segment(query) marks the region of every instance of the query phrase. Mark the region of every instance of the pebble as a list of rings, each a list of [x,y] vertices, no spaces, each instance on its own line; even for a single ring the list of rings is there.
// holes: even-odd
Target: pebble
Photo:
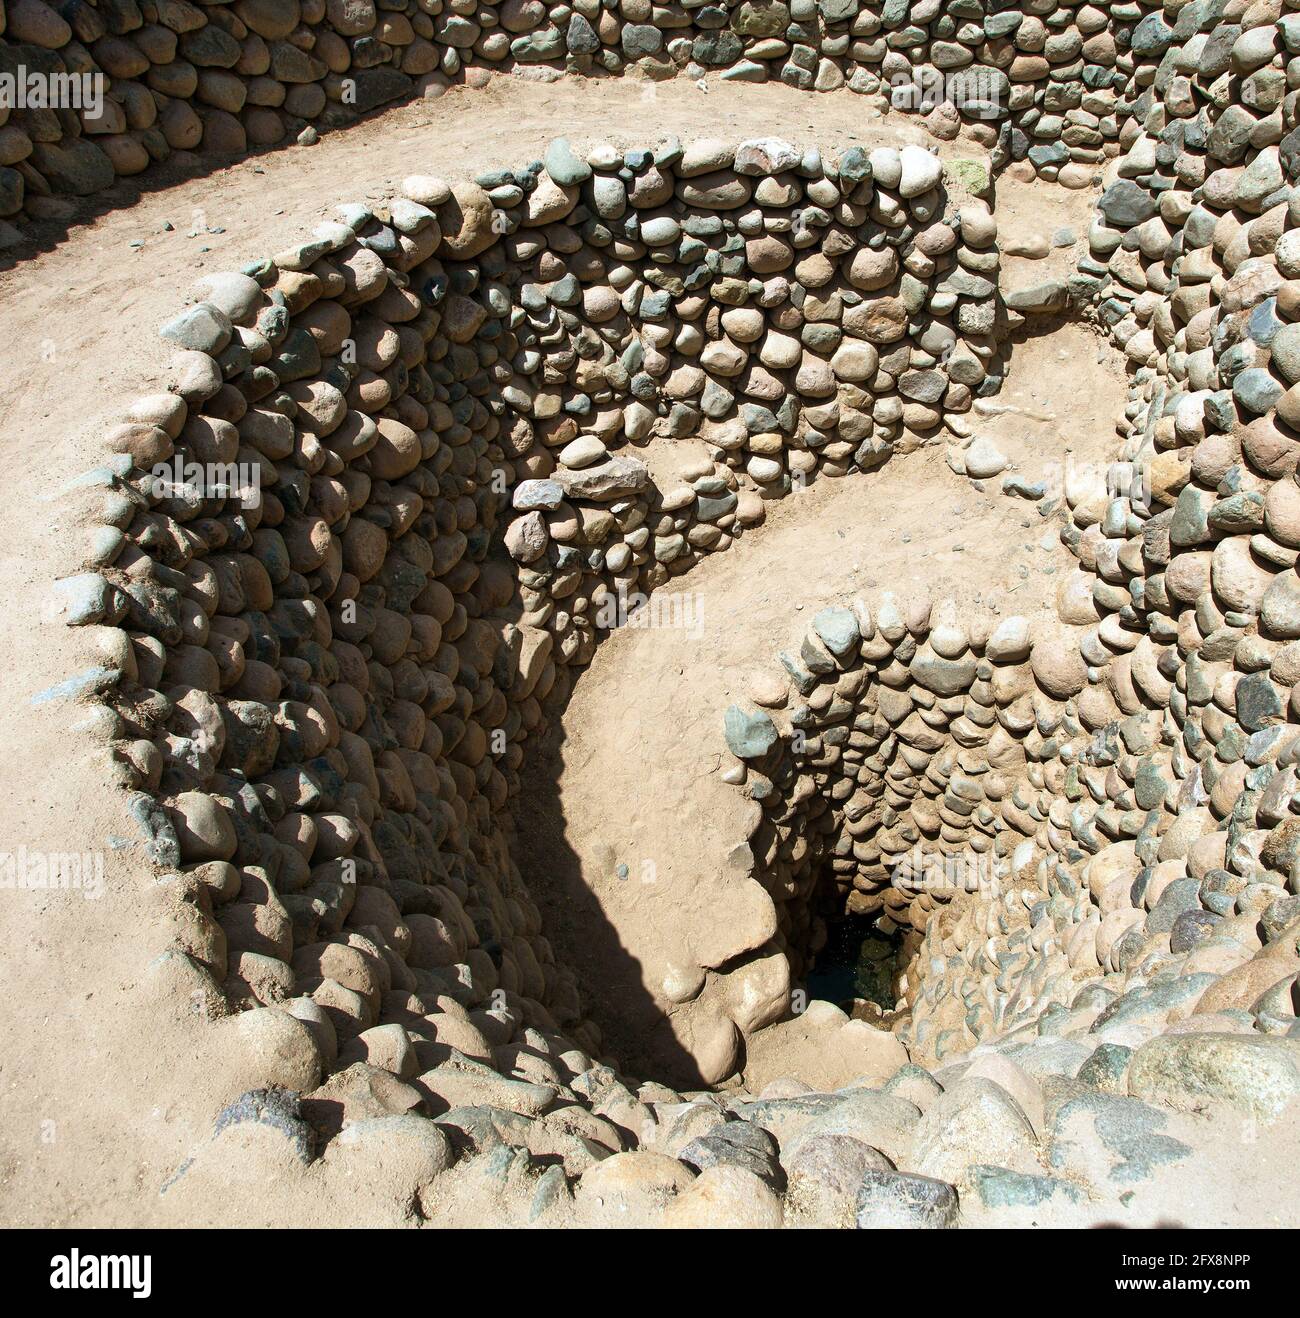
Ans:
[[[1009,460],[997,447],[993,442],[985,437],[980,436],[975,438],[965,450],[963,455],[965,473],[972,478],[981,479],[991,478],[1005,469]]]

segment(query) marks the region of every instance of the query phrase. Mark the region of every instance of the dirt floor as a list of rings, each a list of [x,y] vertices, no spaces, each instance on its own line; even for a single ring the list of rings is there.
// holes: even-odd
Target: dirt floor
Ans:
[[[133,838],[120,795],[105,791],[101,748],[75,725],[85,712],[64,701],[33,702],[33,696],[97,661],[84,635],[41,620],[52,578],[78,570],[85,547],[81,516],[95,496],[60,492],[101,457],[100,437],[135,397],[166,386],[166,354],[155,332],[201,272],[236,268],[305,234],[340,201],[385,197],[407,173],[434,172],[452,178],[539,156],[559,124],[577,145],[610,138],[622,145],[700,133],[738,139],[764,132],[823,147],[923,140],[918,124],[872,118],[849,92],[811,97],[788,88],[711,82],[708,89],[623,82],[543,84],[502,77],[486,87],[400,108],[346,131],[187,180],[161,170],[142,192],[123,185],[81,223],[41,226],[38,251],[9,249],[0,278],[0,439],[6,459],[6,516],[0,520],[0,663],[6,699],[0,702],[0,850],[103,851],[107,886],[102,895],[0,890],[0,923],[8,979],[0,1011],[0,1081],[5,1117],[0,1143],[0,1219],[9,1225],[146,1224],[173,1220],[157,1189],[200,1139],[235,1084],[211,1031],[196,1031],[147,988],[164,936],[166,899]],[[974,490],[947,471],[936,449],[867,481],[828,482],[773,512],[768,526],[682,584],[707,596],[705,640],[697,643],[664,632],[614,638],[577,691],[569,722],[620,706],[624,735],[598,752],[575,735],[564,751],[574,851],[596,857],[601,817],[640,792],[666,738],[690,737],[699,750],[697,821],[729,840],[738,795],[712,778],[720,714],[745,669],[796,635],[803,613],[848,589],[904,585],[924,544],[925,575],[935,585],[998,581],[1008,612],[1043,599],[1042,567],[1060,554],[1037,547],[1045,528],[1030,505]],[[657,852],[661,871],[683,885],[704,867],[697,847],[666,854],[667,796],[603,844],[619,854]],[[1099,399],[1094,424],[1072,413],[1068,430],[1012,413],[988,420],[988,428],[1031,437],[1029,448],[1070,443],[1090,452],[1106,441],[1118,384]],[[1046,394],[1029,361],[1048,369],[1047,340],[1026,346],[1026,391]],[[650,966],[670,954],[634,926],[629,934]],[[703,837],[675,814],[667,836]],[[1097,343],[1082,331],[1071,331],[1089,361]],[[1026,547],[1007,560],[1004,532]],[[339,1211],[323,1202],[315,1210],[324,1225]],[[683,685],[688,663],[708,679]],[[972,155],[972,148],[953,142],[944,155]],[[936,490],[951,517],[934,518]]]

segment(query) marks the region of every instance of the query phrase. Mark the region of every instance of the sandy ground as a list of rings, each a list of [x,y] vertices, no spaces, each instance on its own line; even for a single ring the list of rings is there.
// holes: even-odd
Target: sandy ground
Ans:
[[[0,702],[0,850],[102,851],[108,887],[96,901],[76,892],[0,891],[5,987],[0,1013],[0,1088],[5,1118],[0,1143],[0,1220],[10,1225],[144,1223],[171,1221],[157,1188],[202,1135],[235,1083],[214,1050],[213,1032],[171,1017],[145,986],[150,964],[165,945],[166,898],[136,846],[114,847],[111,839],[132,834],[118,795],[105,790],[93,743],[72,729],[81,712],[65,703],[33,705],[31,696],[92,662],[83,635],[39,622],[51,579],[80,567],[86,497],[58,498],[67,481],[99,460],[101,435],[134,397],[165,385],[165,352],[155,332],[201,272],[238,267],[305,234],[339,201],[382,197],[408,172],[436,172],[452,178],[538,156],[559,125],[578,145],[597,140],[651,144],[671,134],[739,138],[764,133],[835,148],[854,142],[922,140],[916,123],[869,121],[861,100],[848,93],[810,97],[784,87],[712,83],[707,94],[688,84],[666,88],[629,81],[546,85],[502,78],[483,91],[460,90],[327,136],[317,147],[287,149],[186,181],[160,170],[142,192],[125,185],[103,200],[112,209],[70,227],[46,225],[38,232],[40,251],[11,249],[0,277],[0,437],[6,462],[6,516],[0,520],[0,662],[6,699]],[[842,582],[840,530],[881,514],[864,486],[861,494],[811,493],[833,519],[812,529],[831,560],[800,574],[800,591],[810,602]],[[862,543],[863,575],[898,584],[906,568],[906,546]],[[765,605],[772,639],[748,633],[764,656],[796,628],[788,592],[774,591]],[[966,556],[936,557],[955,578],[975,561],[974,523],[957,517],[949,532],[967,543]],[[711,570],[738,582],[752,553],[728,555]],[[770,536],[752,536],[749,548],[778,543],[785,515],[777,515]],[[711,730],[719,692],[713,689],[697,714]],[[618,685],[596,674],[580,701]],[[1033,519],[1026,541],[1042,533],[1027,506],[1014,514]],[[883,478],[900,491],[907,483],[901,471]],[[972,154],[958,142],[944,154]],[[733,647],[730,674],[743,658]]]

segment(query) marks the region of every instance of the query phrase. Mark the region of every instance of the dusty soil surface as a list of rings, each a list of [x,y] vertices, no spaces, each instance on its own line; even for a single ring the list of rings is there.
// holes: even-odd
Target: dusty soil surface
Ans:
[[[982,491],[947,468],[942,440],[913,454],[895,457],[877,473],[820,482],[769,506],[766,523],[655,594],[657,625],[613,631],[577,682],[563,719],[531,761],[522,809],[518,855],[533,888],[543,895],[549,936],[580,974],[586,1002],[613,1053],[635,1073],[660,1075],[685,1067],[684,1084],[692,1080],[678,1037],[692,1028],[689,1018],[668,1029],[663,980],[713,964],[761,920],[767,894],[727,864],[728,851],[748,837],[756,807],[719,775],[731,760],[722,737],[722,715],[729,703],[746,700],[748,679],[759,669],[776,669],[779,650],[794,649],[818,609],[893,590],[901,600],[918,593],[955,599],[963,613],[1037,616],[1052,605],[1059,574],[1074,562],[1059,542],[1057,521],[1043,519],[1034,504],[1002,494],[996,479]],[[1123,375],[1109,350],[1087,329],[1073,324],[1017,347],[996,416],[970,418],[972,430],[993,439],[1031,482],[1066,460],[1103,464],[1114,446],[1114,420],[1126,401]],[[1061,409],[1059,379],[1068,368],[1078,405]],[[675,445],[684,458],[695,456],[696,444]],[[660,480],[672,457],[660,454]]]
[[[166,897],[138,846],[120,794],[106,790],[100,749],[74,726],[85,711],[68,702],[31,703],[34,694],[95,662],[84,635],[39,622],[51,579],[79,569],[85,538],[76,514],[93,496],[57,497],[68,481],[100,458],[100,437],[135,397],[166,386],[165,351],[155,332],[201,272],[238,267],[303,235],[339,201],[383,197],[408,172],[436,172],[452,178],[535,157],[559,131],[581,144],[604,138],[623,144],[702,134],[738,139],[764,132],[823,147],[923,140],[919,126],[896,117],[872,121],[859,98],[846,93],[810,97],[781,86],[639,84],[633,81],[544,85],[503,77],[481,91],[457,90],[436,101],[405,106],[306,148],[290,148],[186,181],[161,170],[141,193],[124,185],[68,226],[44,225],[36,247],[9,250],[1,277],[0,434],[6,461],[7,516],[0,523],[0,661],[6,699],[0,703],[0,851],[102,852],[106,885],[101,896],[0,888],[0,929],[7,974],[0,1014],[0,1083],[6,1119],[0,1141],[0,1220],[13,1225],[151,1224],[177,1220],[158,1188],[205,1134],[216,1111],[239,1091],[210,1029],[201,1030],[148,989],[151,965],[166,943]],[[774,512],[771,526],[685,588],[709,592],[710,640],[677,656],[646,654],[646,673],[628,686],[637,664],[615,670],[633,644],[616,637],[574,702],[574,726],[605,692],[610,710],[638,711],[625,736],[607,741],[610,782],[635,799],[655,758],[655,736],[699,737],[701,792],[695,820],[659,810],[607,844],[621,853],[643,851],[666,821],[699,852],[699,825],[728,818],[712,771],[717,717],[742,666],[771,653],[798,629],[794,593],[811,602],[869,582],[902,585],[924,533],[927,572],[977,580],[972,564],[1006,569],[1002,548],[982,559],[975,527],[985,517],[990,535],[1012,526],[1031,544],[1042,531],[1029,507],[966,493],[935,452],[861,486],[851,480]],[[796,575],[767,578],[757,598],[728,597],[764,560],[773,567],[804,542],[819,546]],[[574,848],[594,856],[601,807],[615,798],[611,791],[580,806]],[[591,782],[574,741],[567,805]],[[662,871],[685,883],[689,867],[656,841]],[[950,523],[933,526],[934,488],[958,511]],[[689,662],[709,678],[682,697],[680,680]],[[343,1211],[321,1201],[305,1210],[325,1225]],[[240,1205],[217,1203],[211,1216],[240,1221]],[[944,155],[973,155],[960,141],[943,147]],[[902,521],[897,499],[910,490],[913,503]],[[905,520],[912,521],[913,547],[900,542]],[[923,472],[936,483],[924,496],[916,484]]]

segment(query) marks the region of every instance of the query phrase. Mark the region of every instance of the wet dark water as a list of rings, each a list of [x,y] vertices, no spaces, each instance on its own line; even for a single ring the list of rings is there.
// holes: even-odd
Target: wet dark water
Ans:
[[[902,939],[898,934],[888,935],[877,929],[871,917],[843,916],[829,922],[828,938],[805,981],[809,997],[827,1000],[843,1006],[855,999],[864,999],[875,1003],[888,1012],[897,1006],[892,980],[899,967]]]

